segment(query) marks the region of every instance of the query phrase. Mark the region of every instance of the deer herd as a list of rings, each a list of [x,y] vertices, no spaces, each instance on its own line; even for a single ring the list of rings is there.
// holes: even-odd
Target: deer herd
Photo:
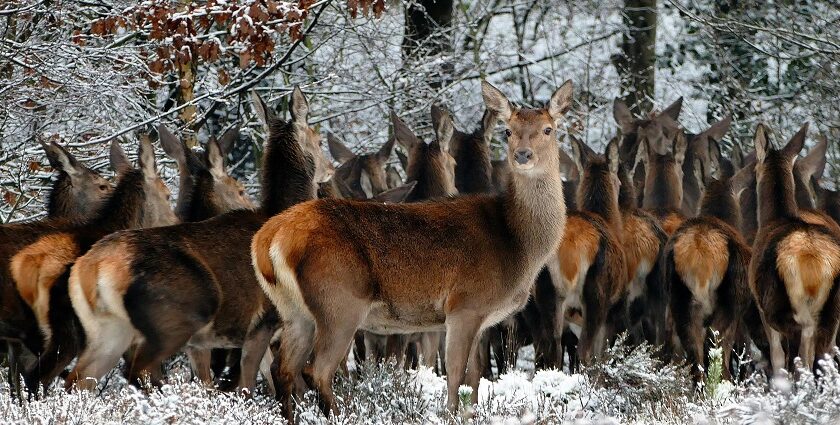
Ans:
[[[781,147],[774,147],[767,126],[758,125],[749,155],[735,148],[724,155],[721,142],[731,125],[728,116],[699,134],[687,134],[678,123],[681,101],[639,120],[620,100],[612,108],[619,135],[606,143],[602,153],[558,129],[573,104],[572,82],[560,85],[542,110],[516,106],[495,86],[481,83],[486,110],[474,132],[459,131],[448,111],[434,105],[430,116],[435,139],[427,144],[392,112],[392,138],[376,152],[357,155],[331,133],[327,138],[329,152],[342,164],[335,169],[322,151],[320,134],[308,124],[309,104],[299,88],[292,91],[287,122],[254,93],[252,105],[267,135],[262,158],[260,204],[256,208],[240,183],[226,172],[224,159],[239,135],[235,129],[210,140],[199,155],[161,125],[157,130],[160,146],[179,168],[179,199],[172,210],[169,191],[156,170],[154,147],[148,135],[141,138],[135,167],[116,141],[111,145],[110,162],[117,175],[115,185],[85,166],[55,142],[42,145],[57,176],[48,199],[48,219],[0,226],[0,330],[10,371],[34,395],[61,376],[67,389],[90,389],[122,360],[128,381],[161,383],[164,360],[186,351],[196,377],[205,385],[253,393],[259,373],[292,420],[295,399],[314,389],[325,414],[338,411],[331,383],[352,352],[357,363],[394,357],[405,368],[423,364],[447,375],[448,408],[457,409],[461,384],[477,387],[481,377],[492,375],[491,358],[500,374],[514,364],[518,347],[534,344],[537,366],[575,369],[596,359],[623,332],[627,343],[659,345],[666,360],[687,359],[698,381],[704,378],[712,328],[718,332],[726,377],[738,373],[732,355],[754,346],[771,365],[770,373],[793,368],[797,356],[808,369],[835,345],[840,317],[840,204],[836,192],[820,187],[828,142],[824,137],[802,157],[808,124]],[[507,160],[492,162],[490,144],[501,122],[508,150]],[[405,178],[389,160],[396,146]],[[19,397],[22,384],[12,379]],[[557,148],[565,137],[570,146]]]

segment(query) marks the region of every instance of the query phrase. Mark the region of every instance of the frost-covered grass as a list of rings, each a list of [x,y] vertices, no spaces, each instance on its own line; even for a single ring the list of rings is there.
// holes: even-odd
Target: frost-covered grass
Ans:
[[[713,389],[695,390],[685,367],[661,363],[649,347],[632,348],[617,346],[580,374],[569,374],[558,370],[516,371],[502,375],[494,382],[481,380],[478,405],[464,407],[459,415],[453,416],[445,411],[446,380],[429,370],[401,371],[390,364],[361,366],[349,377],[338,377],[335,386],[341,414],[328,420],[319,412],[314,394],[308,394],[298,408],[298,422],[306,424],[363,424],[386,423],[415,424],[467,424],[583,423],[750,424],[822,424],[840,422],[840,372],[837,367],[840,352],[822,361],[820,374],[799,371],[796,379],[776,379],[770,384],[759,374],[744,382],[720,382]],[[239,395],[209,390],[189,380],[189,373],[183,366],[174,369],[167,384],[148,393],[131,387],[114,372],[102,384],[99,392],[76,392],[68,394],[55,387],[45,397],[20,404],[10,398],[6,376],[0,376],[0,423],[42,424],[177,423],[239,423],[248,424],[283,423],[281,407],[271,398],[259,395],[249,399]],[[462,392],[463,399],[469,399],[469,390]]]

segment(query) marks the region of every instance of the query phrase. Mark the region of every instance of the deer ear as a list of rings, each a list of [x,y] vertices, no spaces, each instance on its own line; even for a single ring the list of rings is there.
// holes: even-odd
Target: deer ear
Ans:
[[[730,160],[732,164],[735,169],[739,169],[743,167],[745,163],[744,153],[739,144],[734,144],[731,150],[730,155]]]
[[[828,140],[824,135],[818,138],[818,141],[805,157],[797,160],[796,165],[803,177],[808,180],[813,176],[819,179],[823,175],[826,164],[826,156],[828,145]]]
[[[271,123],[276,120],[276,115],[273,110],[269,107],[261,97],[255,90],[251,90],[251,96],[254,108],[258,119],[261,123],[267,133]]]
[[[508,99],[501,91],[485,80],[482,80],[482,94],[486,107],[497,114],[500,120],[507,122],[511,119],[513,112],[513,107]]]
[[[723,160],[721,149],[719,143],[713,139],[708,141],[709,144],[708,149],[708,171],[709,177],[719,180],[724,177]],[[730,169],[727,173],[732,173]]]
[[[223,155],[228,155],[232,150],[238,140],[240,135],[238,126],[234,126],[225,132],[217,141]]]
[[[809,123],[806,122],[794,136],[793,135],[786,145],[782,150],[783,154],[789,159],[795,159],[801,151],[803,149],[805,141],[809,126]]]
[[[565,181],[577,181],[579,178],[579,174],[577,162],[568,155],[562,148],[558,147],[558,150],[561,176],[563,177]]]
[[[387,162],[391,155],[394,149],[395,139],[391,138],[384,144],[380,148],[376,155],[379,162],[383,164]]]
[[[138,157],[138,164],[145,177],[149,179],[157,177],[155,158],[154,149],[150,140],[146,134],[140,137]]]
[[[639,141],[637,149],[636,154],[632,167],[628,171],[631,178],[632,178],[636,168],[640,162],[646,169],[649,161],[649,153],[651,150],[650,146],[650,142],[645,138]]]
[[[306,128],[309,114],[309,104],[305,96],[299,86],[295,86],[291,98],[290,110],[293,124]]]
[[[488,145],[491,143],[495,128],[498,121],[499,114],[489,109],[485,109],[482,118],[482,128],[483,142]]]
[[[388,165],[386,168],[386,183],[389,188],[395,188],[403,184],[402,177],[394,166]]]
[[[54,169],[63,171],[71,177],[71,178],[80,176],[83,172],[83,167],[75,157],[73,156],[61,146],[54,142],[41,143],[46,155],[49,163]]]
[[[209,141],[206,147],[206,155],[208,167],[211,174],[218,179],[226,176],[226,173],[224,165],[224,157],[223,150],[217,140],[214,139]]]
[[[177,163],[179,168],[183,168],[186,164],[185,147],[181,140],[170,131],[162,124],[157,126],[158,137],[161,145],[165,153]]]
[[[767,130],[764,124],[759,123],[756,129],[754,137],[754,141],[756,157],[759,164],[764,162],[771,147],[769,140],[767,136]]]
[[[328,150],[333,158],[340,163],[345,163],[353,159],[356,155],[348,148],[332,133],[328,131],[327,136]]]
[[[417,144],[422,143],[422,141],[414,135],[414,134],[402,120],[392,111],[391,114],[391,119],[393,126],[394,136],[396,140],[404,149],[409,150]]]
[[[396,155],[401,166],[404,171],[407,171],[409,162],[406,154],[399,150],[396,150]]]
[[[413,191],[417,183],[416,181],[412,181],[412,182],[398,186],[394,188],[385,191],[373,197],[374,200],[387,203],[399,203],[404,202]]]
[[[736,198],[739,198],[741,193],[750,185],[755,175],[755,170],[754,163],[749,162],[734,175],[730,180],[730,186]]]
[[[678,167],[681,167],[685,159],[686,152],[687,148],[687,142],[684,131],[677,131],[674,138],[673,147],[673,152],[675,160],[677,163]]]
[[[711,125],[704,133],[710,138],[716,141],[721,141],[726,134],[729,130],[731,126],[731,117],[732,116],[728,115],[719,121]]]
[[[432,120],[437,140],[443,150],[448,151],[451,139],[454,132],[454,123],[451,116],[448,111],[445,110],[434,105],[432,108]]]
[[[695,158],[693,162],[692,171],[693,171],[693,175],[696,181],[701,189],[705,188],[706,184],[706,174],[704,171],[703,163],[699,158]]]
[[[571,80],[567,80],[554,92],[549,102],[548,109],[549,114],[555,121],[559,120],[571,109],[573,98],[573,84]]]
[[[369,175],[366,170],[362,169],[360,172],[360,178],[359,182],[363,192],[364,192],[365,198],[372,198],[374,194],[373,192],[372,183]]]
[[[121,174],[133,168],[127,156],[117,140],[113,140],[110,149],[109,158],[112,169],[119,174]]]
[[[635,122],[632,113],[626,104],[618,98],[615,98],[613,106],[613,116],[623,134],[632,134],[635,130]]]
[[[609,167],[611,173],[617,175],[619,170],[620,165],[619,150],[619,145],[620,137],[614,137],[608,144],[606,149],[605,154]]]
[[[661,114],[668,117],[672,120],[676,122],[679,120],[680,115],[683,102],[683,97],[680,97],[670,105],[663,110]]]
[[[573,160],[577,168],[580,175],[584,174],[584,169],[590,160],[588,150],[589,148],[582,141],[571,135],[569,135],[570,142],[572,149],[572,153],[571,157]]]

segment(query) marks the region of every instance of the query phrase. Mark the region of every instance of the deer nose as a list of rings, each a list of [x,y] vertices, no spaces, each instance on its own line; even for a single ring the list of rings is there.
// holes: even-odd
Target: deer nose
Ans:
[[[514,155],[515,160],[518,164],[523,165],[529,162],[533,157],[533,153],[532,149],[528,148],[520,148],[515,150]]]

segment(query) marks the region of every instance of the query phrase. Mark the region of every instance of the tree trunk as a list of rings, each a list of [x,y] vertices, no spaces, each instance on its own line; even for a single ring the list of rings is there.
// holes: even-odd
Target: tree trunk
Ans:
[[[622,55],[615,60],[621,79],[622,88],[626,90],[625,103],[637,114],[647,113],[652,110],[655,85],[655,80],[657,8],[657,0],[625,0],[623,15],[623,20],[628,30],[624,33],[622,45]]]
[[[447,30],[451,29],[453,14],[454,0],[422,0],[407,7],[405,11],[405,33],[403,43],[403,51],[406,58],[423,54],[435,54],[452,50],[452,43],[450,34],[431,36],[440,29]]]

